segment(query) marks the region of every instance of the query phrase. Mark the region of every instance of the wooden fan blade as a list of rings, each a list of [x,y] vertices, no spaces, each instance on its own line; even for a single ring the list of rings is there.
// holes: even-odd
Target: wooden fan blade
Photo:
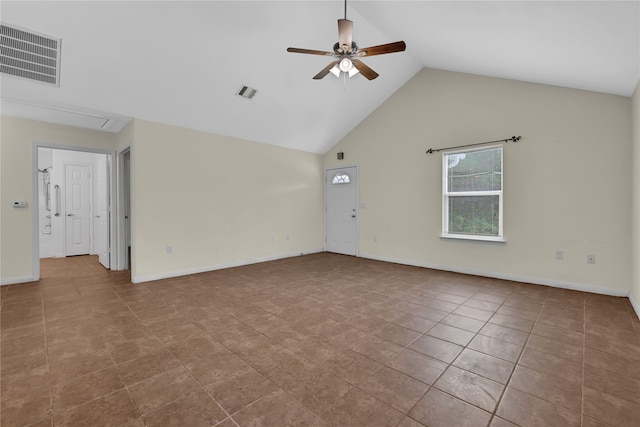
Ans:
[[[373,80],[379,76],[380,75],[366,65],[361,61],[357,59],[353,59],[352,62],[355,68],[357,68],[360,73],[366,78],[369,80]]]
[[[331,63],[322,70],[316,75],[312,78],[318,80],[324,78],[330,71],[333,67],[339,63],[339,61],[334,61]]]
[[[344,53],[348,53],[351,49],[352,45],[353,22],[349,20],[345,19],[338,19],[339,46],[339,48],[343,50]],[[342,48],[346,45],[345,49]]]
[[[404,41],[399,41],[397,42],[375,46],[359,49],[356,56],[371,56],[391,53],[403,51],[406,49],[406,45]]]
[[[296,53],[309,54],[327,56],[334,56],[334,53],[331,52],[314,50],[304,49],[289,47],[288,49],[287,47],[287,52]]]

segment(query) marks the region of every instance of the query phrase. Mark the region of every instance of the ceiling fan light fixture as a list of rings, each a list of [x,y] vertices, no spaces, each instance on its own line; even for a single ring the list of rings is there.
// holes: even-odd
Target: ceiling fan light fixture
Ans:
[[[348,72],[353,68],[353,64],[351,60],[348,58],[344,58],[340,60],[339,67],[340,71],[347,72]]]
[[[333,74],[335,76],[339,78],[342,72],[338,65],[336,65],[330,69],[329,72]],[[347,73],[349,78],[350,78],[359,73],[360,72],[357,68],[353,67],[348,71],[345,72]]]
[[[347,73],[349,78],[357,74],[360,74],[370,81],[376,78],[380,75],[362,62],[359,58],[366,56],[372,56],[404,51],[407,45],[402,41],[369,47],[361,49],[358,46],[353,40],[353,22],[347,19],[346,13],[347,9],[347,1],[345,0],[345,19],[338,19],[338,42],[333,45],[333,52],[295,48],[291,47],[287,48],[287,52],[297,53],[330,56],[335,59],[312,78],[315,80],[320,80],[330,73],[339,78],[342,72]]]

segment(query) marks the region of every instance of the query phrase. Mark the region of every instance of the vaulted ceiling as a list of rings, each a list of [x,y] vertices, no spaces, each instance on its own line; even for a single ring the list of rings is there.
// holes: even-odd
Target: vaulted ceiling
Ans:
[[[630,96],[640,79],[640,1],[348,1],[347,17],[354,22],[354,40],[362,47],[403,40],[407,43],[407,51],[362,59],[381,76],[371,82],[359,75],[346,80],[329,75],[320,81],[311,78],[332,60],[328,57],[286,53],[287,46],[329,51],[337,40],[337,19],[345,17],[343,1],[49,1],[1,1],[1,23],[62,39],[60,86],[52,86],[2,74],[1,79],[2,114],[118,131],[132,117],[317,153],[325,153],[423,67],[427,67]],[[258,90],[252,101],[235,95],[243,84]]]

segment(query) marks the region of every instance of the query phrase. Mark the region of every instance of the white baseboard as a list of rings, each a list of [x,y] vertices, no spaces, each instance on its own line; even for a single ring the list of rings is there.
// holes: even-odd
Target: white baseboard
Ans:
[[[639,320],[640,318],[640,305],[635,299],[632,293],[630,293],[628,297],[631,304],[638,318]]]
[[[37,280],[33,277],[16,277],[12,278],[2,279],[0,281],[0,286],[1,286],[24,283],[33,282]]]
[[[310,250],[294,252],[265,257],[248,259],[229,263],[211,265],[192,269],[181,270],[158,274],[136,276],[131,279],[132,283],[140,283],[177,277],[193,274],[201,273],[223,269],[242,266],[288,258],[316,253],[324,252],[324,248],[318,248]]]
[[[380,261],[453,272],[533,284],[543,285],[560,288],[620,297],[628,297],[633,308],[640,320],[640,304],[628,291],[603,288],[590,285],[524,276],[498,273],[481,270],[458,268],[434,264],[360,253],[359,257]],[[309,251],[288,253],[253,259],[248,259],[230,263],[218,264],[192,269],[181,270],[165,273],[132,277],[132,283],[140,283],[218,270],[222,269],[242,266],[288,258],[304,255],[324,252],[324,248],[317,248]],[[0,286],[32,282],[37,280],[33,277],[16,277],[12,278],[0,279]]]
[[[376,260],[439,270],[480,276],[505,280],[542,285],[573,290],[600,294],[621,297],[629,297],[629,292],[625,290],[620,290],[605,288],[584,284],[560,281],[548,279],[517,275],[506,274],[474,269],[460,268],[400,259],[364,254],[360,253],[359,257]]]

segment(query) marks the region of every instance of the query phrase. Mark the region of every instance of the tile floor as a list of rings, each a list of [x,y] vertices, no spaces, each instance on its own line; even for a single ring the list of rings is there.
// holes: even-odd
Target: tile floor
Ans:
[[[463,275],[330,254],[317,254],[132,286],[126,273],[105,271],[92,256],[43,261],[40,282],[1,287],[1,426],[346,426],[450,427],[467,426],[640,426],[640,324],[627,299]]]

